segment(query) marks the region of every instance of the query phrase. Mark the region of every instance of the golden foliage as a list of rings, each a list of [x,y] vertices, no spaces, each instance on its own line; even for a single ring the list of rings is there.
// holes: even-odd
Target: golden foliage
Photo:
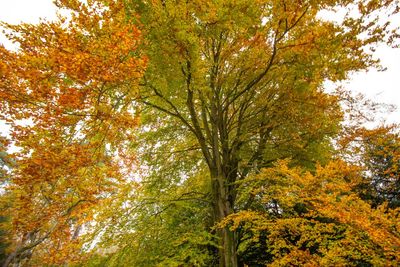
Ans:
[[[321,166],[313,173],[300,171],[301,169],[288,167],[288,161],[280,161],[272,168],[262,170],[260,174],[248,178],[241,182],[241,202],[246,204],[249,208],[226,217],[220,224],[220,228],[227,225],[233,230],[242,232],[242,239],[251,238],[251,243],[243,242],[238,252],[244,254],[253,249],[259,243],[264,241],[265,251],[259,252],[270,255],[268,266],[286,266],[290,265],[313,266],[351,265],[357,262],[362,262],[376,266],[395,266],[400,260],[398,253],[400,246],[399,210],[387,210],[385,205],[374,209],[366,202],[361,199],[353,189],[360,182],[361,174],[359,168],[350,166],[341,161],[330,162],[327,166]]]
[[[117,191],[129,174],[129,169],[132,165],[133,156],[127,153],[126,143],[133,138],[132,131],[138,123],[138,115],[132,103],[137,96],[137,87],[146,65],[146,57],[140,54],[141,32],[135,17],[129,19],[134,23],[126,23],[125,8],[123,3],[92,1],[86,5],[78,1],[58,1],[59,8],[69,8],[71,17],[38,24],[6,25],[8,37],[19,45],[18,51],[13,52],[1,47],[0,93],[2,100],[0,108],[2,115],[12,127],[11,134],[14,144],[20,150],[12,155],[16,163],[11,176],[5,181],[7,185],[7,200],[11,205],[4,215],[10,218],[11,224],[7,226],[12,235],[11,260],[45,264],[61,264],[77,260],[80,256],[78,252],[81,248],[80,232],[87,222],[93,220],[95,208]],[[33,256],[24,255],[34,250]]]

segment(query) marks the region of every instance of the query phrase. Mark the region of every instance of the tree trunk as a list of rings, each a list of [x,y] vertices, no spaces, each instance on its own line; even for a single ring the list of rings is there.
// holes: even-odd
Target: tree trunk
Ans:
[[[232,205],[229,200],[228,187],[224,184],[225,180],[224,177],[212,175],[212,180],[213,208],[213,212],[214,224],[219,222],[228,215],[233,212]],[[237,261],[236,242],[236,238],[235,233],[229,230],[229,227],[224,227],[217,232],[220,239],[219,248],[219,267],[237,267],[238,265]]]

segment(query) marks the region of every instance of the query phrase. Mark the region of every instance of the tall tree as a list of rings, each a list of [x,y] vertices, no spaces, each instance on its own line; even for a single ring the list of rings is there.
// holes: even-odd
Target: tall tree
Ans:
[[[28,262],[33,265],[58,264],[75,261],[79,257],[80,241],[80,232],[87,222],[92,220],[95,208],[117,191],[128,177],[133,158],[127,151],[126,145],[132,137],[132,130],[137,124],[137,112],[132,104],[137,95],[137,85],[146,65],[146,58],[140,54],[141,34],[134,17],[127,23],[124,6],[121,2],[89,1],[86,5],[77,0],[55,2],[69,14],[68,18],[62,17],[53,22],[43,21],[37,25],[24,24],[16,25],[3,25],[8,33],[8,38],[19,46],[16,52],[0,47],[1,59],[0,76],[1,114],[11,126],[12,141],[19,151],[14,153],[15,165],[6,183],[7,197],[12,204],[5,214],[11,219],[7,229],[12,233],[11,250],[4,266],[19,262]]]
[[[329,138],[337,132],[342,113],[339,108],[338,99],[325,93],[322,85],[325,80],[344,80],[349,72],[368,68],[376,63],[363,49],[381,40],[394,41],[387,24],[380,25],[378,20],[374,20],[378,11],[397,12],[396,1],[300,1],[293,2],[279,1],[248,1],[234,0],[212,1],[197,0],[193,1],[130,1],[131,10],[138,10],[141,15],[149,45],[146,51],[150,62],[142,83],[141,98],[143,104],[160,111],[159,125],[170,123],[184,130],[194,138],[208,169],[211,187],[212,218],[215,224],[239,208],[236,203],[237,191],[237,182],[280,158],[291,157],[300,164],[312,167],[314,162],[326,160],[317,152],[329,150]],[[237,266],[237,234],[226,227],[219,229],[219,266]],[[340,23],[334,23],[323,20],[319,15],[321,10],[335,7],[349,10]]]

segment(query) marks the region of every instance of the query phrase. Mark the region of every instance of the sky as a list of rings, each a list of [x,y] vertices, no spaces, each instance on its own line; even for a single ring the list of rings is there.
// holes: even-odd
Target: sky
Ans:
[[[351,75],[349,80],[341,84],[354,92],[360,92],[364,94],[369,98],[375,101],[400,106],[400,48],[396,49],[384,46],[381,46],[376,52],[376,56],[381,59],[381,64],[388,69],[384,72],[380,72],[373,70],[366,72],[357,73]],[[39,18],[44,18],[51,20],[56,18],[56,9],[51,0],[0,0],[0,21],[16,24],[21,22],[34,23],[39,22]],[[395,122],[400,123],[400,109],[398,107],[396,111],[390,114],[384,114],[382,118],[389,123]],[[0,32],[0,42],[7,47],[11,45]]]

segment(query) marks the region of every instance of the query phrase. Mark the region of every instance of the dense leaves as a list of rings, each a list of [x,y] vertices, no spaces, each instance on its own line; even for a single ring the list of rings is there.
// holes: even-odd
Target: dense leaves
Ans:
[[[261,266],[316,265],[393,266],[398,262],[399,238],[398,210],[394,209],[398,200],[398,135],[381,129],[368,131],[342,124],[348,112],[342,105],[343,100],[353,101],[342,90],[329,94],[324,89],[324,82],[345,80],[351,72],[380,66],[368,52],[381,42],[396,46],[397,30],[390,25],[390,16],[399,12],[398,1],[335,1],[329,0],[288,2],[279,0],[166,1],[96,1],[60,0],[55,3],[70,14],[54,22],[43,21],[39,24],[4,25],[9,36],[19,47],[16,53],[1,47],[0,77],[1,115],[11,126],[11,141],[19,150],[10,157],[1,154],[2,162],[14,165],[2,173],[7,236],[10,248],[5,264],[38,265],[129,266]],[[337,10],[345,14],[336,22],[330,21],[323,16]],[[381,13],[388,14],[386,22]]]
[[[239,251],[245,263],[251,266],[307,266],[394,266],[399,262],[398,253],[400,241],[398,218],[398,211],[391,211],[385,212],[385,206],[374,209],[360,198],[353,190],[362,178],[359,168],[348,166],[343,162],[338,161],[332,162],[324,167],[318,167],[315,173],[303,172],[298,168],[289,168],[286,161],[276,163],[273,168],[265,169],[259,174],[243,180],[241,186],[240,202],[247,208],[225,218],[221,225],[227,224],[233,229],[238,229],[240,244]]]
[[[10,230],[13,234],[14,251],[8,260],[22,260],[34,256],[32,263],[62,263],[67,256],[71,260],[79,257],[79,232],[86,222],[93,218],[95,208],[104,199],[115,193],[126,178],[132,155],[127,155],[125,146],[132,138],[132,130],[137,124],[137,115],[131,102],[137,97],[137,85],[144,69],[146,59],[138,53],[141,37],[140,31],[134,23],[126,23],[124,5],[115,3],[106,6],[100,1],[86,5],[71,1],[59,1],[60,7],[71,8],[70,18],[61,18],[55,22],[43,22],[37,25],[5,25],[9,33],[8,37],[19,45],[18,51],[12,52],[1,48],[2,62],[1,82],[2,114],[12,127],[11,134],[14,146],[20,148],[13,156],[16,162],[11,175],[6,181],[8,201],[12,204],[7,213],[11,221]]]
[[[213,207],[212,216],[214,224],[238,209],[236,199],[238,191],[237,182],[280,159],[291,157],[294,164],[313,169],[317,161],[325,163],[329,160],[332,148],[330,140],[339,131],[342,114],[339,103],[342,96],[327,95],[323,90],[323,83],[327,78],[334,81],[345,79],[349,72],[367,68],[377,63],[363,50],[367,46],[373,46],[385,36],[392,40],[393,35],[388,32],[388,24],[381,25],[374,19],[378,11],[397,12],[395,2],[339,1],[299,1],[290,5],[284,1],[236,1],[232,0],[212,2],[211,1],[171,1],[133,2],[130,8],[140,10],[150,46],[146,47],[146,52],[149,56],[149,64],[141,90],[142,102],[151,112],[155,109],[167,119],[159,120],[159,126],[180,127],[190,134],[201,152],[210,177],[210,195]],[[220,240],[219,259],[221,266],[237,266],[236,254],[237,240],[234,233],[227,228],[222,228],[217,231]],[[339,6],[349,10],[358,9],[358,14],[349,12],[340,23],[335,24],[322,19],[318,12],[325,8],[332,9]]]

